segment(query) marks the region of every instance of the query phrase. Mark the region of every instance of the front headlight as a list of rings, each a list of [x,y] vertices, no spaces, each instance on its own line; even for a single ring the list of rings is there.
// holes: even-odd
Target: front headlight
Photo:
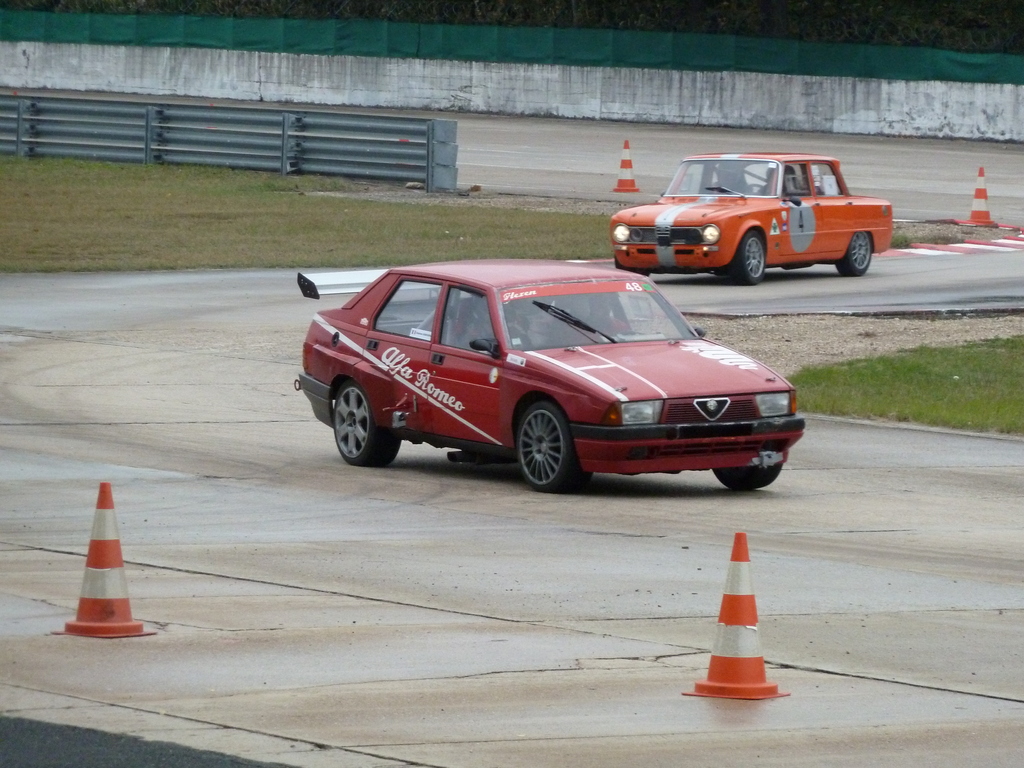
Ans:
[[[762,393],[756,395],[756,400],[758,408],[762,417],[767,417],[787,415],[791,412],[791,393],[787,391],[781,392]]]
[[[638,424],[645,424],[658,423],[660,419],[662,407],[662,400],[651,400],[647,401],[626,402],[621,404],[622,420],[623,425]]]
[[[701,231],[703,242],[706,244],[712,244],[718,241],[720,236],[720,229],[716,225],[710,224],[703,227]]]
[[[628,241],[630,236],[630,227],[622,223],[618,223],[612,230],[612,238],[619,243],[624,243]]]

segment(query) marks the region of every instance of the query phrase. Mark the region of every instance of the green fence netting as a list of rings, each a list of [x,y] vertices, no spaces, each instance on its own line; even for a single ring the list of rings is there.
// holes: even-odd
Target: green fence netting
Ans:
[[[929,48],[852,44],[829,44],[723,35],[567,28],[505,27],[402,23],[379,20],[313,20],[212,17],[173,15],[106,15],[0,10],[0,40],[109,45],[191,47],[320,55],[343,55],[609,67],[630,67],[699,71],[736,71],[899,80],[936,80],[1024,85],[1024,55],[965,53]]]

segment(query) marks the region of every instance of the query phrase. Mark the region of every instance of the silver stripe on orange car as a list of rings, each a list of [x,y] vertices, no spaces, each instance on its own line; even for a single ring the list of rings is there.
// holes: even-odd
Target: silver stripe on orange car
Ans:
[[[683,211],[702,204],[701,202],[693,202],[670,207],[655,218],[656,243],[655,248],[659,264],[667,267],[676,265],[674,248],[671,243],[670,231],[675,222],[676,217]],[[669,230],[669,244],[665,247],[657,242],[657,233],[664,229]]]

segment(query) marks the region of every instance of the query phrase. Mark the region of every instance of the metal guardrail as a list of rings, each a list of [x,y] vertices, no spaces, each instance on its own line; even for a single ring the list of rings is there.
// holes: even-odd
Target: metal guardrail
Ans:
[[[28,157],[69,157],[127,163],[199,164],[293,174],[308,173],[423,183],[427,191],[453,191],[457,187],[457,125],[456,121],[347,114],[322,111],[289,111],[260,108],[180,105],[97,100],[0,96],[0,153]]]

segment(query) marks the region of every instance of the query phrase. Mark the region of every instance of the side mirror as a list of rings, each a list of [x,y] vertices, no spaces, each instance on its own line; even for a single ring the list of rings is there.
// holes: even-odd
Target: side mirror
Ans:
[[[486,338],[478,338],[470,341],[470,348],[476,351],[484,352],[494,359],[500,359],[500,351],[498,343],[496,339]]]
[[[698,338],[704,339],[706,335],[706,331],[703,327],[697,326],[693,326],[693,329]]]

